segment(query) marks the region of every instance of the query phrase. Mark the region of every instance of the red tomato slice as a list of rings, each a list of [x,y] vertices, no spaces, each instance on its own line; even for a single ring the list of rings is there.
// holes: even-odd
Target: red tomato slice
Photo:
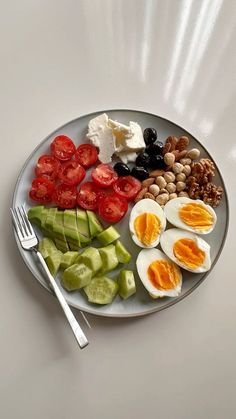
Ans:
[[[44,177],[53,180],[57,178],[58,172],[60,167],[60,163],[54,156],[48,155],[42,155],[38,160],[37,164],[35,168],[35,173],[37,177]]]
[[[46,178],[42,177],[38,177],[38,178],[33,179],[31,188],[29,192],[29,194],[30,198],[37,202],[42,204],[51,202],[52,196],[55,186],[55,184],[50,180]]]
[[[69,161],[62,164],[60,169],[58,173],[58,176],[62,183],[66,184],[67,185],[78,185],[84,178],[86,174],[85,170],[84,169],[78,162],[74,161]]]
[[[75,153],[75,158],[84,168],[88,168],[94,165],[96,162],[98,158],[98,153],[96,147],[90,144],[81,144],[77,149]]]
[[[106,193],[102,190],[97,187],[93,182],[87,182],[82,185],[81,186],[77,196],[77,202],[79,206],[85,209],[90,210],[96,210],[101,199],[103,199],[106,195]]]
[[[64,161],[70,160],[71,158],[74,154],[76,150],[76,148],[72,140],[68,137],[64,135],[60,135],[56,137],[55,137],[53,141],[50,146],[52,154],[59,160]]]
[[[140,181],[138,180],[132,176],[124,176],[118,178],[113,185],[113,188],[117,195],[124,198],[128,200],[133,200],[141,189],[142,186]]]
[[[58,207],[65,209],[68,208],[74,208],[76,205],[77,192],[78,192],[76,187],[63,184],[58,184],[55,188],[52,198]]]
[[[107,164],[100,164],[92,171],[91,176],[94,182],[99,186],[103,188],[105,188],[109,187],[118,179],[118,175],[117,174],[114,170],[111,165]]]
[[[114,193],[111,193],[99,202],[99,208],[98,206],[99,215],[105,220],[109,222],[117,222],[121,220],[124,216],[128,209],[128,204],[127,200],[121,197]]]

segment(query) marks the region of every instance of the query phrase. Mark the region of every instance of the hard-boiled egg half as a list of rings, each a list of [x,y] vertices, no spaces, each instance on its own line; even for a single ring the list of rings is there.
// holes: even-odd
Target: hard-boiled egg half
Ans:
[[[179,295],[181,291],[182,281],[182,275],[180,270],[178,266],[174,263],[161,251],[157,249],[144,249],[140,251],[136,262],[138,274],[144,286],[147,290],[153,299],[154,298],[163,297],[167,296],[171,297],[175,297]]]
[[[199,273],[204,272],[209,270],[211,266],[210,251],[210,245],[205,241],[201,238],[195,234],[187,231],[176,228],[172,228],[164,232],[161,237],[160,242],[162,249],[168,257],[178,265],[183,268],[191,272],[195,273]]]
[[[189,198],[185,197],[179,197],[169,201],[164,208],[164,212],[168,221],[175,226],[199,234],[205,234],[210,233],[214,229],[217,219],[216,213],[211,207],[200,200],[193,200]]]
[[[165,229],[166,225],[166,218],[162,209],[158,203],[153,200],[149,199],[143,199],[135,204],[131,212],[130,217],[129,226],[132,238],[137,245],[144,248],[151,248],[157,246],[160,240],[160,236]]]

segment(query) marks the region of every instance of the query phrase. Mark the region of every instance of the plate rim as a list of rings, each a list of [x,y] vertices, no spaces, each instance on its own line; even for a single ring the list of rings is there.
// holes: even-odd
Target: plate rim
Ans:
[[[120,318],[131,318],[140,317],[164,310],[178,303],[193,293],[194,290],[200,286],[207,277],[213,270],[221,254],[225,244],[228,232],[230,215],[228,194],[225,185],[224,179],[218,166],[205,146],[192,134],[180,125],[169,119],[159,115],[149,112],[137,109],[119,108],[111,109],[99,110],[81,115],[59,126],[45,137],[32,151],[25,161],[17,177],[16,183],[15,183],[11,206],[14,207],[16,198],[17,189],[22,177],[22,175],[28,163],[37,150],[44,143],[59,130],[66,126],[71,124],[80,119],[87,117],[91,117],[99,113],[120,112],[135,112],[161,119],[169,123],[174,125],[184,131],[194,139],[203,149],[207,153],[217,169],[224,191],[226,206],[226,224],[222,242],[210,270],[206,272],[196,284],[184,294],[170,301],[165,306],[151,308],[147,311],[127,314],[116,314],[95,312],[97,309],[81,308],[77,305],[67,301],[70,306],[86,313],[101,317]],[[56,298],[52,290],[40,281],[38,275],[33,271],[25,256],[26,253],[20,244],[12,223],[12,228],[18,249],[25,264],[39,284],[53,296]]]

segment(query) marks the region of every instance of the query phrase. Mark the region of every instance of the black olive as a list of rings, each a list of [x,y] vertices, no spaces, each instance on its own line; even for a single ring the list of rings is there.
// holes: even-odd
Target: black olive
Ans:
[[[150,164],[150,156],[146,153],[142,153],[138,155],[136,159],[136,163],[135,161],[136,166],[144,167],[147,168]]]
[[[130,171],[129,167],[125,164],[121,162],[117,162],[114,166],[114,170],[116,171],[119,176],[126,176],[130,175]]]
[[[141,181],[142,181],[148,178],[149,177],[149,173],[147,169],[143,167],[134,167],[131,172],[131,175]]]
[[[156,143],[151,144],[147,147],[145,151],[147,151],[145,152],[151,156],[154,155],[158,155],[162,154],[163,147],[163,143],[159,141],[154,142]]]
[[[166,167],[163,156],[159,155],[152,155],[150,159],[150,164],[153,169],[164,169]]]
[[[147,145],[151,144],[155,142],[157,138],[157,133],[155,128],[146,128],[143,133],[144,140]]]

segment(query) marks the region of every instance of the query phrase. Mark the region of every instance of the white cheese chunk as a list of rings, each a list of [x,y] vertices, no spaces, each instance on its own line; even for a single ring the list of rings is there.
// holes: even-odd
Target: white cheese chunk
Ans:
[[[88,125],[88,129],[87,138],[89,138],[92,144],[97,147],[100,147],[101,139],[100,141],[100,136],[108,125],[108,117],[106,113],[104,113],[90,120]]]
[[[123,163],[127,164],[129,162],[135,162],[135,161],[137,157],[137,153],[130,151],[132,152],[126,151],[120,151],[122,152],[117,152],[116,155],[120,158]]]
[[[114,154],[120,157],[123,162],[134,162],[137,156],[136,152],[143,150],[145,147],[141,126],[135,122],[130,121],[129,126],[118,122],[108,118],[108,114],[104,113],[90,120],[88,126],[87,138],[89,138],[92,144],[99,148],[99,160],[103,163],[107,163],[111,161]]]
[[[127,138],[126,143],[126,148],[127,150],[140,151],[145,148],[145,143],[143,137],[142,129],[141,129],[140,125],[135,122],[130,121],[130,126],[131,132],[132,134],[130,138]]]

